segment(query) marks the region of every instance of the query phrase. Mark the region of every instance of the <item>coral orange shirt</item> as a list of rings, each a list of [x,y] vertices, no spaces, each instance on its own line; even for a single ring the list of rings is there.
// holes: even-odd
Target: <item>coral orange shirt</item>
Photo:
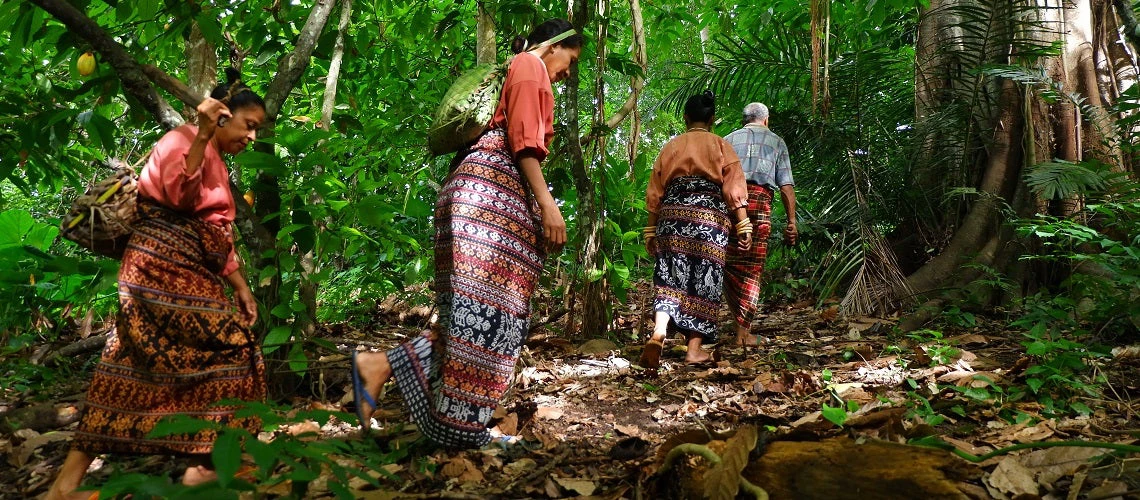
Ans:
[[[515,157],[524,150],[531,150],[540,161],[544,160],[549,153],[549,145],[554,135],[553,118],[554,101],[552,87],[546,67],[540,57],[528,52],[524,52],[516,55],[510,64],[498,107],[488,126],[489,129],[505,129],[510,150]]]
[[[737,208],[747,206],[748,195],[746,183],[739,158],[730,144],[715,134],[705,131],[694,130],[682,134],[669,141],[664,147],[654,163],[646,197],[646,207],[648,212],[657,213],[666,188],[671,180],[685,176],[699,176],[714,182],[722,187],[722,195],[730,213]]]
[[[183,125],[165,134],[154,146],[139,179],[139,195],[185,215],[228,228],[231,240],[231,249],[227,264],[221,273],[223,277],[238,269],[238,262],[232,246],[232,232],[231,225],[236,215],[236,205],[229,187],[229,171],[219,152],[213,144],[207,145],[200,168],[192,175],[186,175],[186,162],[190,147],[198,131],[197,126]]]

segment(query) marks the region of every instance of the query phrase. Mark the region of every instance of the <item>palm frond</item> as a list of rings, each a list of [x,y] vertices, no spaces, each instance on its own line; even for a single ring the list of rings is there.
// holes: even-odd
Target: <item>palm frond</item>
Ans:
[[[718,39],[709,64],[680,61],[676,63],[690,69],[691,76],[661,101],[660,106],[672,112],[680,112],[687,98],[709,88],[719,96],[748,101],[762,99],[772,102],[799,102],[810,97],[809,76],[810,48],[806,34],[799,34],[783,28],[774,28],[770,36],[764,38]]]
[[[1116,180],[1127,180],[1126,174],[1112,172],[1111,167],[1095,160],[1080,162],[1073,162],[1061,160],[1055,160],[1038,163],[1027,170],[1025,178],[1026,184],[1037,194],[1047,200],[1064,199],[1076,195],[1104,192],[1110,190]]]

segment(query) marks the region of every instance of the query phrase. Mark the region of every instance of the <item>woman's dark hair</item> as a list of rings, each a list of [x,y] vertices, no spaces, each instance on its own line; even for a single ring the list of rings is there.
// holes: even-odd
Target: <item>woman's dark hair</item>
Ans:
[[[528,37],[517,36],[512,43],[512,51],[517,54],[534,47],[556,36],[573,28],[572,24],[564,19],[555,18],[546,21],[536,27]],[[556,44],[569,48],[577,48],[582,46],[583,38],[579,32],[560,41]]]
[[[715,95],[710,89],[704,92],[690,97],[685,104],[684,111],[690,121],[709,123],[715,114]]]
[[[262,98],[256,94],[241,80],[240,73],[233,67],[225,68],[226,83],[216,86],[211,93],[210,97],[220,100],[232,111],[251,106],[258,106],[265,110],[265,104]]]

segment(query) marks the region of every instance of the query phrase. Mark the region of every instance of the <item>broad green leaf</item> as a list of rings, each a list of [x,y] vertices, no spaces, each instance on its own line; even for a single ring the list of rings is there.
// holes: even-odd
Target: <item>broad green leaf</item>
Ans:
[[[241,444],[242,433],[234,429],[227,429],[220,432],[215,442],[211,457],[212,462],[217,474],[219,484],[223,487],[228,486],[233,480],[241,464],[242,449]]]

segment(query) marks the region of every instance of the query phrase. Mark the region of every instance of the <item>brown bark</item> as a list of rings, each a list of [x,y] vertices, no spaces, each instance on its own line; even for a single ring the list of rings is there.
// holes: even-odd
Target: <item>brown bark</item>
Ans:
[[[566,137],[570,168],[578,193],[579,200],[577,216],[580,221],[577,229],[584,234],[582,251],[583,262],[582,273],[584,274],[597,263],[598,249],[590,238],[597,228],[600,211],[596,208],[596,195],[593,183],[586,166],[583,138],[579,136],[579,106],[581,83],[579,67],[575,65],[571,69],[565,85],[565,118],[567,129]],[[589,21],[591,8],[587,1],[574,3],[569,20],[580,33]],[[600,304],[600,298],[597,294],[598,290],[586,283],[583,289],[582,296],[584,315],[583,322],[592,321],[589,317],[591,307],[595,307]],[[575,318],[571,317],[568,321],[573,325]],[[567,328],[570,333],[574,333],[574,328]]]
[[[485,1],[480,0],[477,5],[477,41],[476,48],[477,64],[482,64],[493,63],[497,61],[496,28],[494,18],[487,8]]]
[[[1019,177],[1022,150],[1021,143],[1024,126],[1021,108],[1021,97],[1014,82],[1004,81],[1000,101],[1001,109],[990,147],[987,151],[988,157],[985,172],[978,189],[979,193],[968,214],[956,230],[949,244],[939,255],[908,277],[908,285],[919,294],[936,290],[954,282],[950,278],[966,260],[986,242],[997,222],[998,210],[1005,199],[1003,195]]]
[[[187,86],[193,96],[206,96],[217,84],[217,54],[216,47],[208,41],[202,33],[196,21],[191,26],[190,36],[187,41],[185,50],[187,61]],[[183,115],[187,122],[193,123],[197,122],[197,113],[194,106],[187,105],[183,109]]]
[[[327,78],[322,104],[322,110],[320,126],[327,130],[331,130],[332,116],[335,108],[338,83],[345,49],[344,36],[350,22],[352,13],[352,0],[340,0],[341,6],[341,14],[338,25],[338,30]]]
[[[264,98],[266,104],[267,118],[271,123],[275,122],[276,118],[285,99],[308,67],[313,51],[326,25],[335,4],[335,0],[317,0],[300,32],[294,45],[294,50],[281,59],[278,65],[276,73],[266,90]]]
[[[588,276],[582,288],[582,335],[589,338],[601,337],[607,330],[610,309],[607,304],[608,281],[604,273],[596,279],[590,279],[589,274],[605,271],[602,250],[604,235],[604,200],[594,188],[593,180],[583,161],[575,164],[574,177],[579,194],[580,208],[580,229],[584,234],[582,247],[583,267]],[[596,69],[594,87],[595,114],[593,120],[594,128],[605,121],[604,113],[605,91],[604,75],[607,33],[609,24],[609,0],[597,0],[598,19],[596,45]],[[597,171],[605,167],[606,135],[601,135],[590,145],[592,170]]]

